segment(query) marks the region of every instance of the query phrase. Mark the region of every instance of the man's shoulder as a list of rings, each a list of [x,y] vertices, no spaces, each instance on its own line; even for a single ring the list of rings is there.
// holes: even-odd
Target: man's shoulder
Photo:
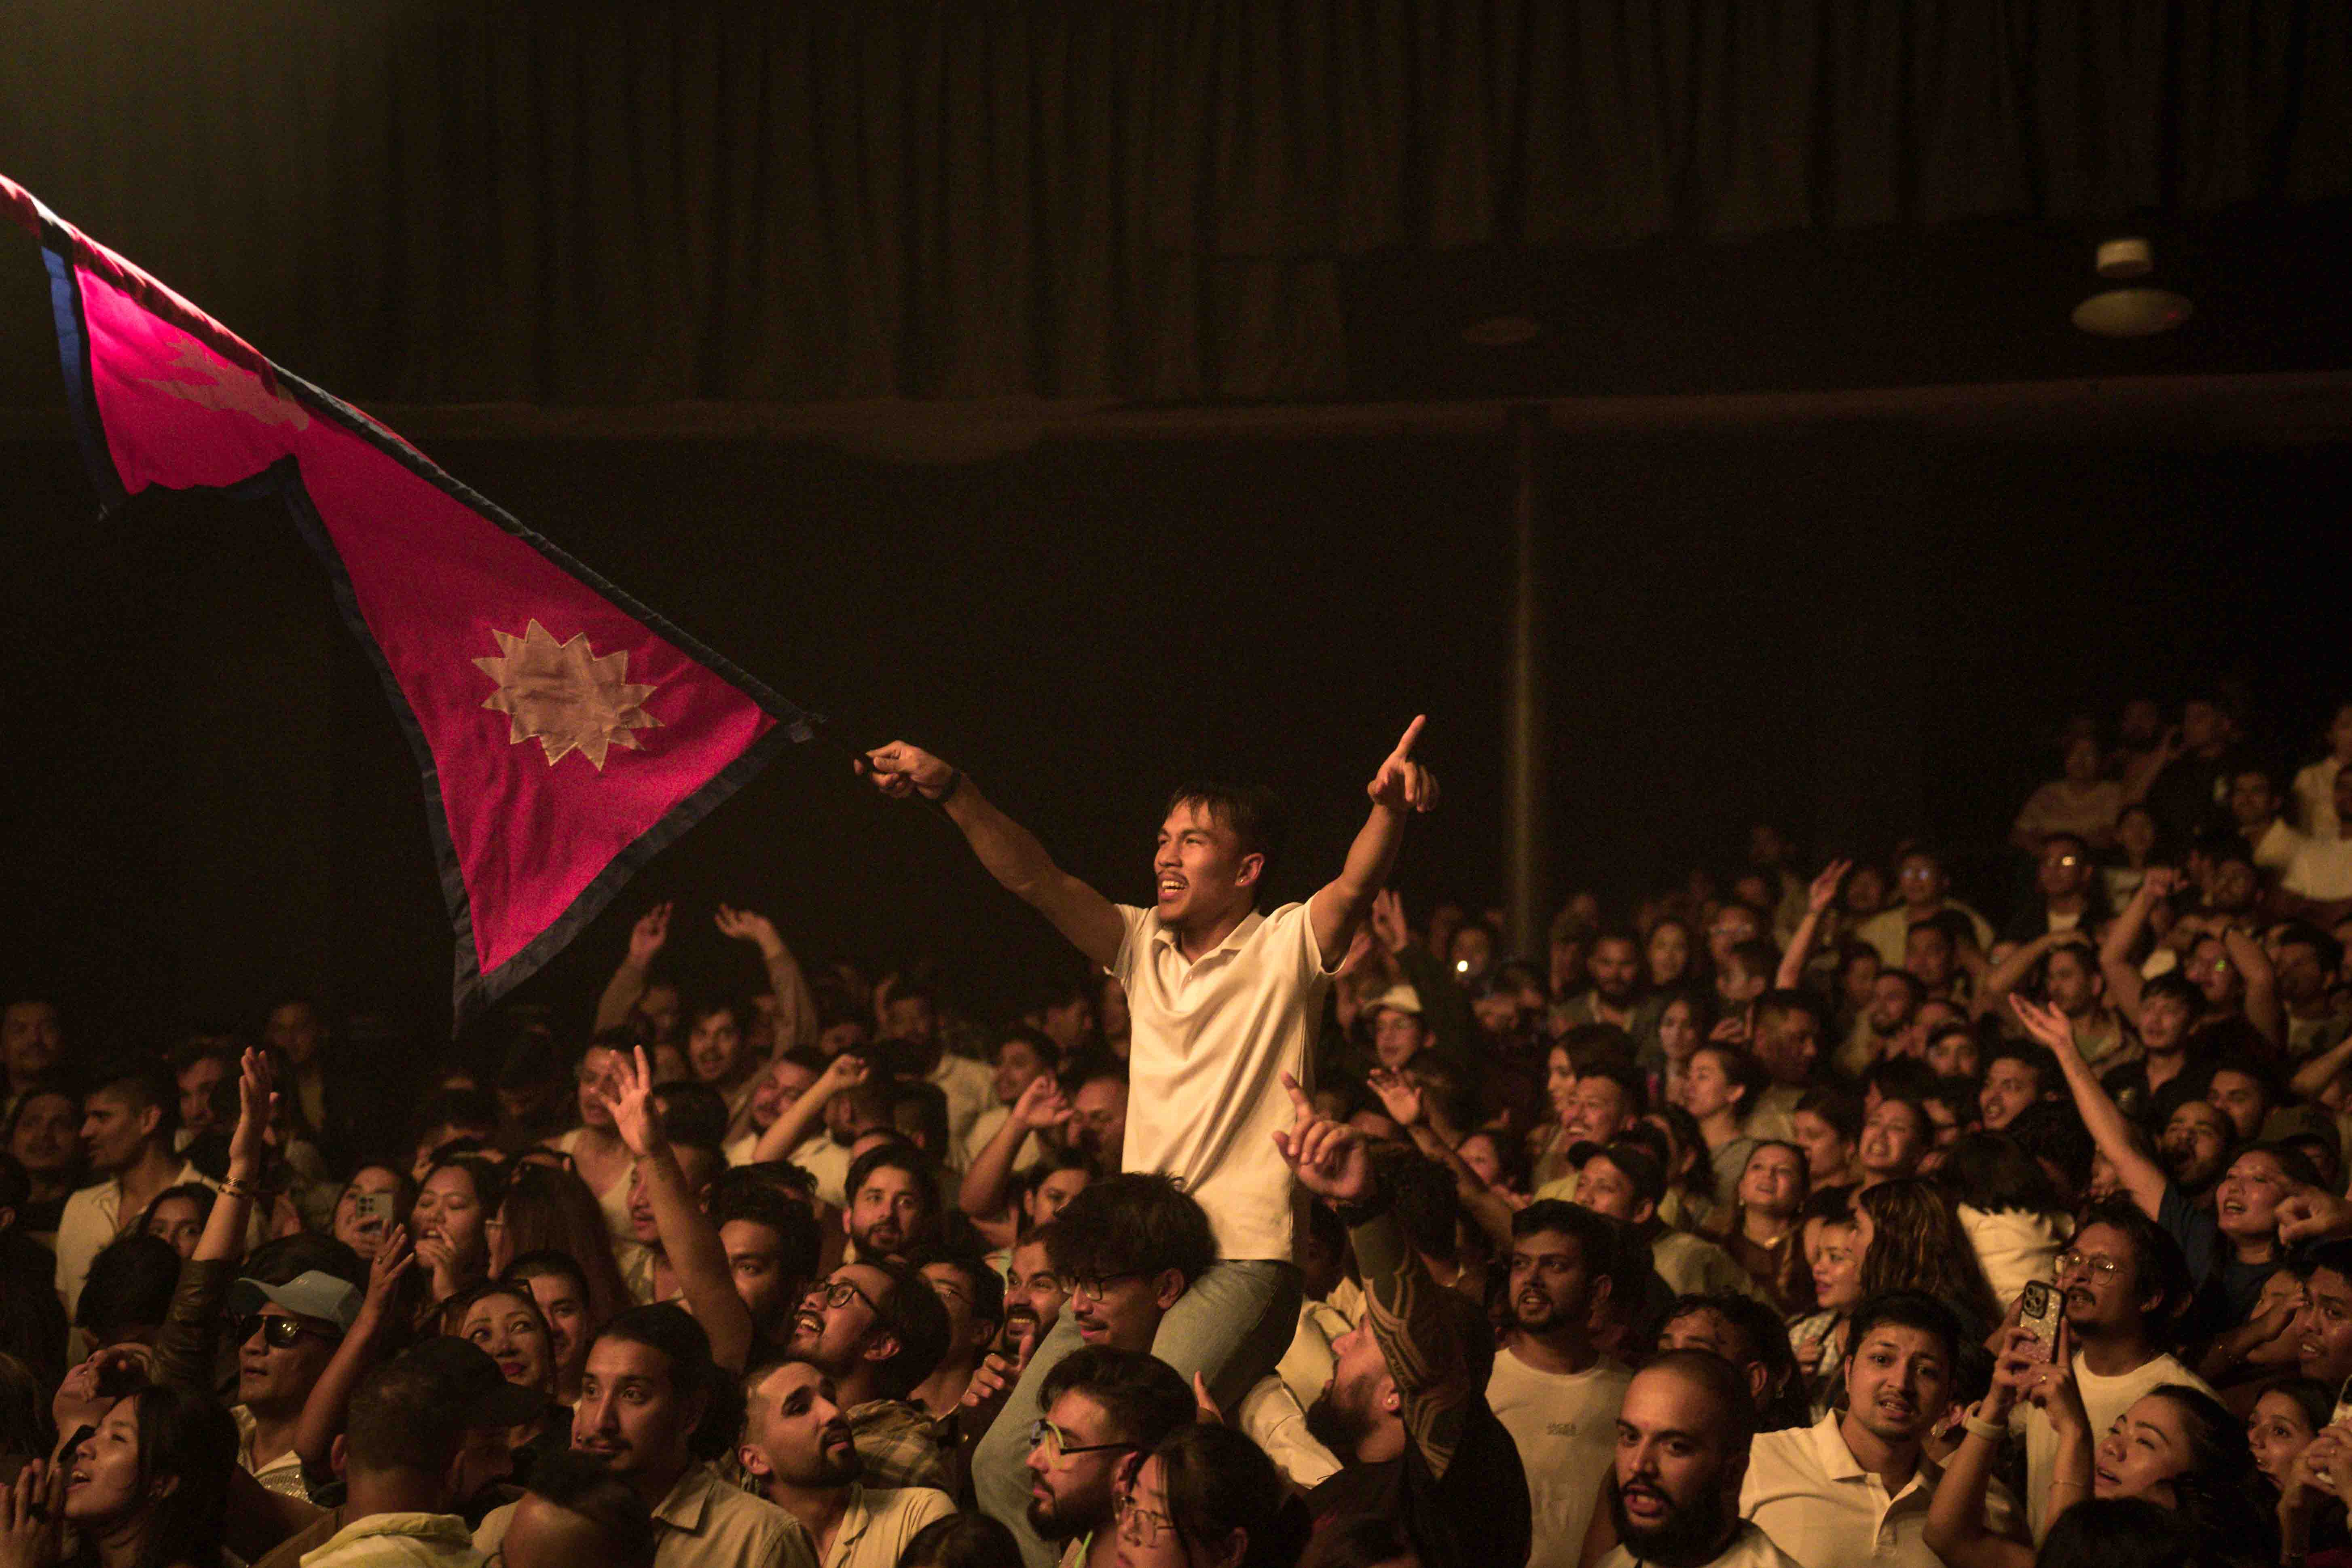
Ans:
[[[476,1550],[487,1553],[495,1553],[499,1550],[517,1507],[516,1503],[505,1503],[490,1510],[474,1531],[473,1542]]]
[[[111,1199],[119,1203],[119,1189],[111,1177],[72,1191],[66,1201],[64,1214],[69,1217],[78,1214],[102,1210]]]
[[[939,1488],[917,1485],[888,1488],[867,1488],[863,1497],[870,1516],[877,1522],[894,1525],[903,1534],[911,1535],[935,1520],[959,1512],[952,1496]]]

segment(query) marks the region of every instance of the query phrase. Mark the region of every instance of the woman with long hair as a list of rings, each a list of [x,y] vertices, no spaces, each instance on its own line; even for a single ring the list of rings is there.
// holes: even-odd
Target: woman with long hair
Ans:
[[[417,1200],[407,1223],[420,1272],[425,1276],[431,1301],[439,1304],[485,1277],[488,1260],[488,1219],[496,1212],[502,1194],[502,1172],[488,1160],[458,1154],[433,1163],[419,1185]]]
[[[507,1382],[549,1394],[551,1402],[537,1420],[509,1432],[515,1483],[527,1486],[530,1466],[547,1452],[570,1446],[572,1411],[555,1399],[556,1366],[551,1332],[529,1286],[493,1281],[468,1289],[444,1304],[444,1332],[476,1344],[492,1357]]]
[[[1861,1284],[1862,1249],[1856,1222],[1848,1215],[1817,1221],[1807,1237],[1809,1268],[1819,1310],[1790,1325],[1790,1349],[1803,1375],[1813,1418],[1820,1419],[1828,1413],[1842,1384],[1837,1371],[1845,1354],[1848,1321],[1853,1309],[1864,1298]]]
[[[1116,1516],[1122,1568],[1290,1568],[1307,1543],[1312,1529],[1303,1509],[1289,1500],[1281,1474],[1261,1447],[1243,1434],[1223,1426],[1203,1423],[1180,1428],[1144,1460],[1128,1495],[1118,1500]]]
[[[238,1451],[237,1427],[226,1407],[202,1393],[152,1384],[116,1401],[81,1443],[50,1465],[27,1464],[0,1503],[0,1544],[16,1550],[26,1568],[219,1568],[228,1490]],[[72,1529],[77,1545],[69,1555],[63,1549],[62,1527]]]
[[[1695,1119],[1679,1104],[1655,1104],[1642,1120],[1664,1133],[1668,1146],[1667,1196],[1658,1208],[1658,1218],[1675,1228],[1697,1232],[1716,1221],[1721,1206],[1715,1194],[1715,1173],[1706,1142]]]
[[[496,1215],[488,1226],[488,1271],[493,1278],[505,1275],[518,1258],[543,1251],[562,1252],[574,1260],[588,1291],[588,1311],[598,1325],[633,1304],[616,1260],[597,1198],[585,1182],[572,1171],[526,1163],[516,1168],[507,1179]]]
[[[1948,1199],[1929,1180],[1907,1177],[1864,1188],[1857,1196],[1854,1212],[1862,1258],[1859,1287],[1864,1299],[1893,1289],[1916,1289],[1939,1299],[1962,1317],[1966,1342],[1981,1342],[2003,1318],[1967,1236]]]
[[[2329,1425],[2337,1392],[2315,1378],[2297,1375],[2280,1379],[2259,1396],[2247,1418],[2248,1445],[2256,1468],[2276,1487],[2283,1488],[2296,1458],[2316,1436]]]
[[[549,1332],[553,1395],[560,1404],[575,1406],[582,1396],[585,1362],[591,1341],[610,1317],[595,1316],[584,1271],[567,1253],[544,1249],[518,1256],[501,1277],[501,1282],[530,1293]]]
[[[1813,1283],[1804,1253],[1800,1216],[1808,1197],[1807,1157],[1791,1143],[1776,1140],[1759,1142],[1751,1152],[1733,1202],[1710,1229],[1783,1320],[1811,1312],[1814,1306]]]
[[[2009,1415],[2021,1398],[2043,1410],[2058,1440],[2046,1509],[2054,1528],[2075,1505],[2090,1500],[2139,1499],[2174,1512],[2180,1531],[2198,1542],[2197,1560],[2266,1562],[2278,1560],[2273,1521],[2256,1501],[2256,1471],[2239,1420],[2205,1391],[2182,1384],[2162,1384],[2131,1404],[2104,1435],[2092,1434],[2075,1382],[2068,1332],[2062,1323],[2054,1344],[2045,1346],[2027,1330],[2012,1330],[2005,1336],[1990,1392],[1972,1412],[1961,1442],[1935,1490],[1925,1532],[1927,1544],[1951,1568],[2032,1568],[2032,1549],[1989,1531],[1984,1515],[1988,1485]]]
[[[546,1147],[563,1153],[596,1199],[612,1243],[635,1240],[627,1206],[633,1157],[615,1129],[611,1111],[603,1096],[618,1065],[628,1058],[636,1042],[625,1029],[599,1032],[583,1055],[576,1068],[576,1107],[581,1123],[547,1142]]]
[[[334,1238],[351,1247],[363,1261],[373,1263],[387,1235],[415,1209],[417,1197],[416,1184],[407,1173],[391,1164],[371,1162],[355,1169],[337,1197],[328,1229]]]
[[[2029,1280],[2053,1279],[2053,1259],[2072,1226],[2066,1205],[2042,1167],[2014,1142],[1997,1132],[1965,1133],[1944,1150],[1940,1163],[1930,1179],[1946,1194],[2001,1309],[2015,1301]]]

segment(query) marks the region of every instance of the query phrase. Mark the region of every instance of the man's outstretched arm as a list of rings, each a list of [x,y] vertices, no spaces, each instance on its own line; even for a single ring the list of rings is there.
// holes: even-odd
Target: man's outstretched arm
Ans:
[[[1059,868],[1036,837],[988,802],[970,777],[929,753],[899,742],[866,752],[863,768],[885,794],[898,799],[915,794],[939,804],[964,835],[982,864],[1002,885],[1037,910],[1094,963],[1108,970],[1115,962],[1125,941],[1125,924],[1115,905],[1088,885]]]
[[[1402,843],[1405,823],[1412,815],[1434,809],[1439,793],[1436,776],[1410,755],[1425,722],[1425,716],[1416,716],[1366,788],[1373,805],[1369,818],[1351,846],[1340,874],[1309,899],[1308,914],[1318,947],[1328,965],[1337,963],[1388,880]]]

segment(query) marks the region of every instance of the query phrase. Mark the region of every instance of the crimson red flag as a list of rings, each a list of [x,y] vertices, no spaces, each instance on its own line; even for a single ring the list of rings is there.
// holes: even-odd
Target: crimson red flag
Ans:
[[[328,569],[345,620],[375,663],[418,758],[445,894],[457,936],[455,994],[459,1019],[523,981],[604,908],[639,867],[740,786],[784,745],[812,738],[815,720],[581,566],[363,413],[280,369],[177,293],[64,223],[21,187],[0,175],[0,208],[41,238],[68,393],[86,463],[110,508],[150,487],[280,496]]]

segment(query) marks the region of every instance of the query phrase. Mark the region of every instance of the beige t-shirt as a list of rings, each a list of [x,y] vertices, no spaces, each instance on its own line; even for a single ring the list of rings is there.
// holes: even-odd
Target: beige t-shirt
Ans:
[[[1189,963],[1154,910],[1120,906],[1128,935],[1110,970],[1127,992],[1132,1026],[1123,1169],[1174,1176],[1208,1215],[1223,1260],[1293,1260],[1300,1200],[1273,1135],[1292,1126],[1293,1111],[1280,1078],[1287,1072],[1311,1093],[1312,1048],[1328,980],[1306,903],[1292,903],[1267,914],[1253,912],[1213,951]]]
[[[1511,1435],[1521,1458],[1528,1487],[1533,1534],[1528,1568],[1575,1568],[1598,1495],[1597,1478],[1613,1460],[1617,1418],[1632,1373],[1605,1355],[1580,1373],[1545,1373],[1524,1363],[1507,1346],[1496,1352],[1486,1394],[1489,1406]]]
[[[656,1529],[654,1568],[710,1568],[716,1564],[756,1564],[767,1568],[817,1568],[808,1536],[798,1521],[780,1508],[724,1481],[708,1465],[692,1464],[652,1511]],[[486,1554],[498,1554],[516,1508],[510,1502],[490,1511],[473,1533],[474,1547]]]

